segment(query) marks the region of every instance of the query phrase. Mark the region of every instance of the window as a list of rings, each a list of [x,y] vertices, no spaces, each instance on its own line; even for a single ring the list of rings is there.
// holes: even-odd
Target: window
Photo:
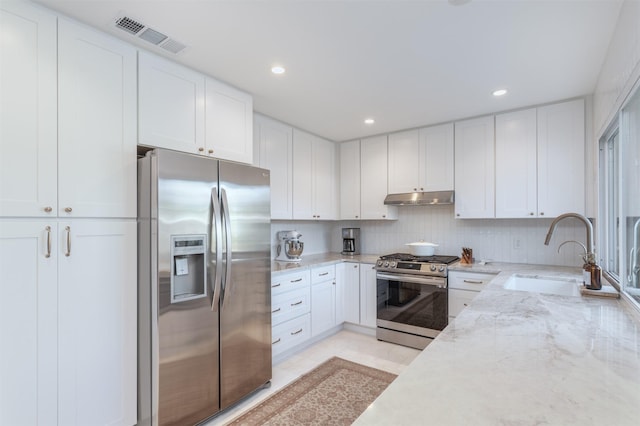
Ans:
[[[602,251],[600,260],[603,268],[620,286],[621,290],[640,307],[640,89],[637,89],[620,111],[618,119],[619,127],[615,124],[612,130],[607,133],[600,143],[600,217],[602,222],[601,233],[602,242],[600,247]]]
[[[618,240],[620,218],[619,217],[618,194],[619,171],[618,162],[619,140],[619,134],[617,125],[614,130],[610,132],[608,137],[601,144],[600,150],[601,154],[601,174],[604,178],[602,189],[602,208],[601,215],[603,226],[603,252],[600,261],[603,268],[614,278],[619,280],[619,238]]]

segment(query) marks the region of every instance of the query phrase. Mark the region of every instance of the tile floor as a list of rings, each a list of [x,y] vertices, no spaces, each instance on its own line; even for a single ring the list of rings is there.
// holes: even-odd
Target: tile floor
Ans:
[[[327,338],[273,366],[273,375],[271,387],[258,392],[225,413],[205,424],[207,426],[213,426],[224,425],[242,414],[269,396],[330,358],[334,356],[393,373],[398,374],[421,352],[418,350],[385,342],[380,342],[374,337],[347,330],[343,330]]]

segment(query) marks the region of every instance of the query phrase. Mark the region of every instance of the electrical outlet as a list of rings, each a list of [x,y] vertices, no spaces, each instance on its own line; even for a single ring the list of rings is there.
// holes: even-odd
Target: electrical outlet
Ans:
[[[521,249],[521,239],[518,237],[514,237],[513,240],[513,249],[517,250]]]

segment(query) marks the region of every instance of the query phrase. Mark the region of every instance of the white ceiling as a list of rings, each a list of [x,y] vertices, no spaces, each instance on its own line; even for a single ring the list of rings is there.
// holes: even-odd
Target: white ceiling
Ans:
[[[620,10],[621,0],[474,0],[463,6],[452,6],[445,0],[314,1],[254,0],[36,0],[48,6],[128,41],[135,39],[113,26],[114,19],[125,14],[187,45],[188,49],[175,56],[137,39],[138,44],[220,79],[253,94],[255,110],[329,139],[339,141],[570,98],[592,93]],[[275,76],[269,70],[275,63],[287,68],[285,75]],[[492,90],[507,87],[510,93],[501,98],[493,98]],[[375,118],[376,124],[369,126],[362,123],[367,116]]]

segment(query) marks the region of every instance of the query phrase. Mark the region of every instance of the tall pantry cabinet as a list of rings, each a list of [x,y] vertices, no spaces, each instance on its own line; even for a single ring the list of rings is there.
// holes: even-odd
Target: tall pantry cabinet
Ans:
[[[0,5],[2,106],[0,148],[0,318],[0,424],[56,424],[73,425],[96,424],[130,425],[136,422],[136,116],[136,52],[133,47],[26,3],[5,1]]]

